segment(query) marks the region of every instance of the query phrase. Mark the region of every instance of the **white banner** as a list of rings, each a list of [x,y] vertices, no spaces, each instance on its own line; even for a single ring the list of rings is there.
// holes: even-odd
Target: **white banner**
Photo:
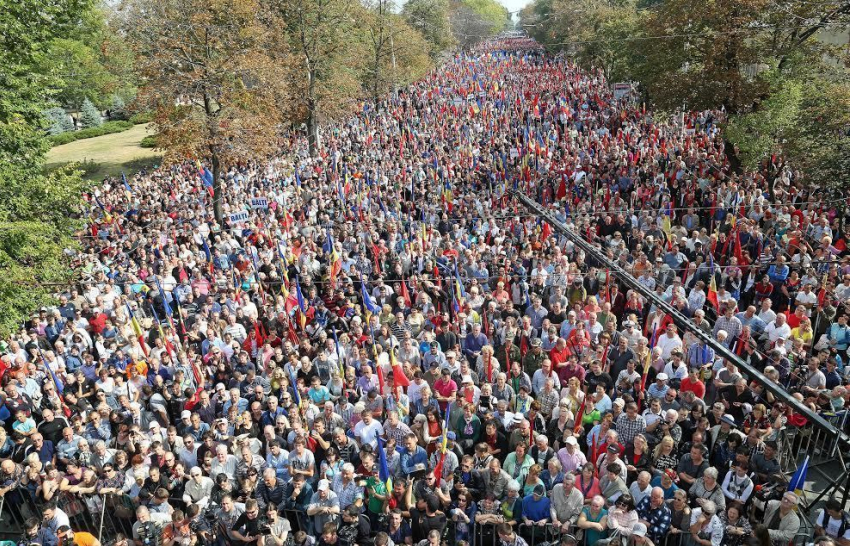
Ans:
[[[268,209],[268,202],[267,198],[252,198],[249,200],[249,204],[252,209]]]
[[[234,213],[229,215],[229,220],[231,224],[237,224],[245,222],[249,219],[249,213],[246,211],[239,211],[241,212]]]

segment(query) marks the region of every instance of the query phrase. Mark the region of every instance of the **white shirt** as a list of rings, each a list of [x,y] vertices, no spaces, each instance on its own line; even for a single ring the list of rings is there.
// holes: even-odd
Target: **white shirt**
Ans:
[[[355,435],[361,440],[361,445],[368,443],[373,447],[377,447],[377,437],[384,434],[383,426],[378,421],[373,419],[371,423],[367,425],[362,421],[357,424],[354,429]]]
[[[676,348],[682,349],[683,345],[681,338],[675,334],[671,339],[666,333],[657,339],[656,346],[662,349],[661,358],[666,361],[671,358],[671,352]]]
[[[784,342],[790,335],[791,329],[787,322],[781,326],[777,326],[775,320],[765,328],[765,332],[768,336],[771,345],[775,344],[780,340]]]

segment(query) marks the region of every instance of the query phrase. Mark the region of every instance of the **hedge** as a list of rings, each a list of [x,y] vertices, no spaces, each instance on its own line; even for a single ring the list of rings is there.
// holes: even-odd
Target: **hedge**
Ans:
[[[150,135],[143,138],[140,143],[140,147],[145,148],[157,148],[156,136]]]
[[[98,127],[94,127],[77,131],[73,131],[50,136],[48,137],[54,146],[65,144],[79,140],[110,134],[122,132],[131,128],[135,125],[132,121],[109,121]]]
[[[141,112],[136,114],[135,114],[130,117],[129,121],[135,124],[142,124],[151,122],[153,118],[153,112]]]

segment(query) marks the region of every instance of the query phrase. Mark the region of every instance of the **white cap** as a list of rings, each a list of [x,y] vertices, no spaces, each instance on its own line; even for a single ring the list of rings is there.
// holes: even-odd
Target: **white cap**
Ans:
[[[471,376],[470,375],[466,375],[462,377],[462,384],[470,383],[474,383]]]
[[[565,444],[576,446],[578,446],[578,443],[575,437],[571,436],[570,436],[565,439]]]
[[[669,379],[668,378],[667,374],[663,373],[659,373],[656,377],[657,380],[665,381]]]
[[[321,491],[328,491],[329,489],[329,481],[325,479],[321,479],[318,483],[317,489]]]
[[[189,419],[191,416],[191,412],[188,410],[183,410],[181,413],[181,418],[184,419]]]

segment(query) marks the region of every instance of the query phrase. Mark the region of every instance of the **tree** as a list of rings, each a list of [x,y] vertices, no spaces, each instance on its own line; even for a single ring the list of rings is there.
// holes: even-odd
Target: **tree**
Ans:
[[[110,22],[105,7],[97,6],[85,12],[78,22],[67,33],[48,42],[46,53],[40,58],[38,70],[54,77],[58,83],[54,96],[60,105],[73,109],[80,109],[86,97],[101,109],[109,109],[113,95],[119,95],[127,101],[134,97],[136,84],[131,51],[123,38]]]
[[[373,100],[377,102],[382,94],[395,89],[400,84],[407,84],[423,76],[431,66],[428,54],[428,47],[422,35],[408,25],[402,17],[391,12],[389,8],[390,4],[389,0],[374,0],[373,4],[367,6],[367,10],[360,22],[365,31],[369,53],[369,62],[366,69],[366,86]]]
[[[279,51],[257,0],[131,0],[123,7],[125,30],[137,55],[136,62],[145,83],[140,90],[139,102],[155,113],[153,122],[158,145],[166,150],[166,161],[177,162],[190,158],[209,158],[214,179],[214,210],[217,221],[223,223],[221,166],[245,160],[265,158],[276,150],[280,112],[286,107],[277,102],[286,95],[280,90],[287,82],[287,59],[273,59],[271,51]]]
[[[684,101],[689,109],[724,108],[730,113],[746,112],[769,96],[772,88],[761,72],[774,68],[785,69],[793,56],[801,54],[815,61],[831,49],[816,39],[820,30],[832,27],[840,28],[850,22],[850,0],[826,0],[814,2],[798,2],[790,0],[718,0],[711,2],[695,0],[537,0],[522,11],[522,24],[532,35],[551,48],[570,52],[581,64],[603,66],[612,77],[640,81],[646,96],[655,106],[667,109],[680,107]]]
[[[45,174],[44,159],[49,146],[45,137],[47,126],[43,113],[52,101],[52,94],[61,83],[55,76],[41,72],[39,63],[51,41],[71,31],[90,6],[86,0],[57,0],[47,3],[37,0],[0,0],[0,85],[0,181],[0,271],[0,310],[0,337],[18,328],[24,319],[37,307],[52,302],[56,286],[64,286],[73,278],[62,251],[75,245],[71,235],[78,224],[82,179],[70,167]]]
[[[45,110],[44,116],[48,124],[48,133],[51,135],[55,135],[74,130],[75,129],[73,121],[67,112],[62,107],[55,107]]]
[[[120,95],[113,95],[111,101],[109,109],[109,113],[110,119],[116,120],[120,120],[127,119],[126,103]]]
[[[507,28],[510,23],[510,15],[505,7],[494,0],[450,0],[450,17],[452,33],[459,45],[464,48],[468,48],[488,37],[493,36]]]
[[[411,27],[419,31],[429,44],[430,55],[435,59],[444,51],[453,46],[456,42],[451,32],[451,24],[449,18],[449,5],[447,0],[410,0],[402,7],[402,15]]]
[[[331,117],[348,109],[361,92],[360,80],[367,54],[364,42],[359,39],[355,27],[356,19],[365,10],[357,0],[271,0],[270,8],[285,27],[282,31],[286,38],[292,52],[297,58],[295,66],[301,66],[303,76],[295,78],[300,91],[297,95],[298,105],[303,112],[307,131],[310,153],[316,155],[320,147],[319,126],[324,117]]]
[[[807,187],[820,189],[823,199],[846,198],[846,177],[850,169],[850,83],[845,79],[835,79],[808,71],[795,77],[784,76],[777,70],[770,72],[771,96],[746,113],[732,116],[726,128],[726,138],[737,147],[738,155],[745,168],[762,171],[766,175],[768,188],[772,196],[776,179],[787,164],[805,180]]]
[[[86,98],[83,103],[80,112],[80,121],[83,128],[99,127],[102,123],[102,117],[100,112],[88,98]]]

